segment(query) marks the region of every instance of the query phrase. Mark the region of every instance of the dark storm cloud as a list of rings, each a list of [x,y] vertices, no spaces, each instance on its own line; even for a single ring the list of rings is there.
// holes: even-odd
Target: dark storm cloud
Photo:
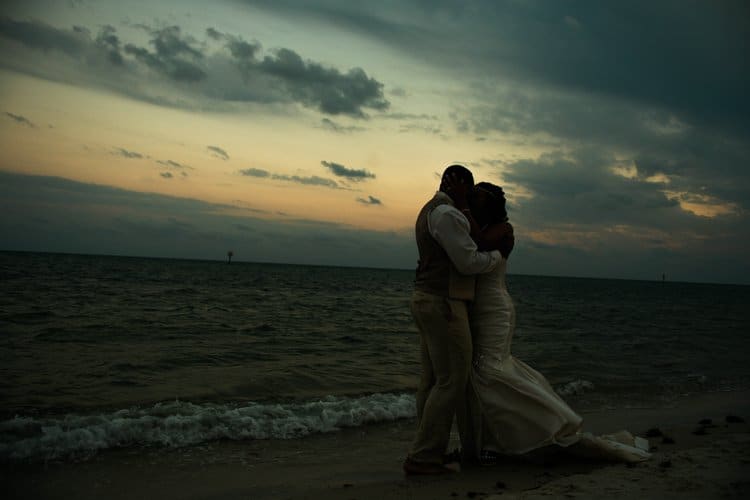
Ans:
[[[681,207],[679,202],[694,202],[699,207],[714,203],[725,204],[725,200],[705,199],[706,190],[680,193],[680,182],[667,182],[637,170],[629,170],[627,176],[619,175],[612,169],[633,167],[631,160],[624,162],[603,149],[588,148],[571,152],[555,151],[534,159],[504,161],[503,177],[510,219],[517,229],[518,244],[516,248],[523,272],[585,276],[619,276],[628,278],[651,279],[665,272],[689,281],[698,280],[736,282],[750,279],[750,266],[741,262],[740,256],[750,250],[750,222],[746,211],[732,207],[725,213],[711,218],[695,214]],[[725,259],[726,267],[712,277],[710,272],[695,269],[693,259],[701,260],[708,266],[708,255],[717,260]],[[738,276],[731,278],[733,266]],[[527,192],[531,197],[518,195]],[[691,273],[702,277],[691,278]]]
[[[399,126],[398,133],[405,133],[417,131],[437,135],[443,135],[443,130],[439,123],[440,119],[437,115],[406,113],[396,112],[394,113],[383,113],[377,116],[381,119],[392,120],[402,122]],[[456,121],[455,114],[451,117]],[[466,109],[465,105],[460,109]]]
[[[87,49],[91,42],[88,30],[80,27],[74,27],[69,30],[60,30],[40,21],[18,21],[5,17],[0,17],[0,35],[6,38],[15,40],[29,47],[45,50],[59,50],[70,55],[78,56]]]
[[[708,196],[715,202],[750,209],[750,182],[745,168],[750,160],[750,102],[744,94],[750,71],[747,55],[750,50],[750,7],[739,1],[691,3],[638,1],[629,3],[450,1],[387,1],[357,6],[342,0],[245,0],[255,6],[356,31],[440,67],[472,87],[466,99],[454,106],[453,123],[458,134],[471,134],[488,143],[498,138],[550,153],[571,149],[595,151],[603,157],[631,160],[642,177],[661,174],[670,178],[668,189],[682,193],[680,197]],[[441,134],[441,126],[415,120],[400,127],[401,132],[423,131]],[[593,174],[590,197],[608,190],[610,177]],[[641,188],[656,200],[663,196],[650,184]],[[576,178],[557,179],[575,186]]]
[[[495,132],[522,137],[530,141],[542,138],[560,143],[595,143],[629,149],[660,146],[667,141],[679,141],[692,127],[689,123],[681,121],[675,114],[664,108],[635,107],[632,102],[586,94],[558,93],[543,92],[533,89],[522,90],[494,91],[490,88],[481,88],[480,93],[493,96],[493,104],[484,103],[467,106],[453,113],[454,124],[459,131],[467,133],[484,134]]]
[[[138,24],[151,37],[146,47],[122,40],[113,26],[105,24],[94,37],[85,26],[62,29],[37,21],[18,21],[5,17],[0,19],[0,39],[23,46],[28,52],[20,57],[12,56],[19,46],[8,45],[0,51],[0,66],[50,80],[104,88],[154,104],[192,109],[223,109],[242,102],[265,103],[296,103],[329,115],[346,115],[356,118],[367,118],[366,110],[384,111],[390,106],[383,93],[384,84],[358,67],[343,71],[323,63],[306,59],[292,48],[279,48],[262,54],[260,42],[248,42],[238,36],[220,32],[213,27],[205,31],[205,40],[198,40],[177,25],[156,28]],[[56,55],[58,51],[68,56],[70,60],[62,60]]]
[[[193,167],[171,160],[156,160],[156,163],[166,167],[178,169],[193,169]]]
[[[363,5],[342,0],[247,0],[243,2],[301,18],[317,19],[353,30],[470,77],[511,79],[517,83],[550,86],[575,92],[601,94],[669,109],[686,119],[744,131],[750,130],[750,102],[744,98],[746,82],[750,80],[750,67],[747,57],[750,46],[750,7],[742,0],[685,4],[678,1],[653,2],[644,0],[622,3],[600,2],[497,2],[493,0],[456,0],[432,2],[391,0]]]
[[[262,73],[276,77],[296,100],[310,107],[318,108],[323,113],[334,115],[343,114],[359,117],[365,116],[362,108],[383,110],[388,108],[389,103],[383,96],[383,84],[370,77],[360,68],[354,68],[345,73],[312,61],[304,61],[301,56],[291,49],[278,49],[273,56],[266,56],[253,67]]]
[[[176,81],[195,82],[205,78],[206,74],[198,63],[203,57],[203,53],[193,46],[196,42],[192,37],[183,35],[179,26],[171,26],[159,29],[146,28],[152,37],[150,43],[154,48],[153,52],[145,48],[136,46],[132,44],[125,44],[124,52],[135,57],[135,59],[152,69],[163,74]]]
[[[94,38],[88,28],[80,26],[73,26],[69,29],[59,29],[43,22],[35,20],[19,21],[5,17],[0,19],[0,38],[11,40],[31,49],[41,50],[44,57],[39,60],[35,57],[24,61],[7,58],[1,63],[6,67],[57,81],[74,80],[60,70],[55,64],[47,65],[45,60],[60,64],[55,52],[60,51],[83,66],[73,71],[78,79],[99,85],[105,83],[97,80],[97,69],[101,69],[103,63],[108,63],[112,67],[125,69],[125,61],[123,57],[121,43],[114,27],[110,25],[102,25]],[[114,78],[118,75],[112,74],[109,78]],[[7,52],[16,52],[13,48]]]
[[[519,197],[516,203],[511,203],[509,209],[512,217],[516,211],[525,219],[534,221],[537,226],[553,227],[568,224],[606,226],[617,224],[626,224],[653,227],[655,223],[664,228],[678,220],[682,223],[698,223],[697,217],[684,213],[676,201],[668,199],[662,191],[666,188],[662,183],[646,181],[646,176],[630,178],[616,174],[611,168],[619,165],[616,159],[599,150],[579,150],[572,153],[557,152],[545,154],[537,159],[524,159],[507,162],[503,176],[505,181],[531,192],[534,197],[528,200]],[[506,188],[509,196],[513,200],[513,191]]]
[[[252,215],[257,209],[209,203],[198,200],[124,190],[105,186],[81,183],[60,178],[32,176],[0,172],[0,197],[3,201],[3,214],[0,218],[0,248],[4,250],[19,250],[210,259],[225,260],[227,248],[233,248],[237,261],[246,261],[398,268],[411,267],[416,257],[410,232],[399,233],[362,230],[338,224],[310,220],[264,219]]]
[[[361,131],[367,130],[365,128],[356,126],[347,126],[341,125],[327,118],[321,119],[322,128],[338,133],[342,133],[342,134]]]
[[[532,144],[545,144],[552,152],[570,146],[580,150],[599,151],[601,155],[626,157],[633,161],[642,176],[662,174],[670,176],[672,188],[692,191],[705,190],[712,196],[750,208],[750,189],[745,166],[750,156],[750,143],[699,124],[694,125],[680,120],[668,110],[635,107],[631,103],[595,96],[535,94],[531,92],[515,91],[497,94],[497,104],[490,106],[476,106],[454,116],[458,127],[464,127],[467,133],[483,134],[495,132],[520,137]]]
[[[358,197],[356,200],[358,203],[371,206],[372,205],[382,205],[382,201],[380,199],[376,198],[369,194],[367,198]]]
[[[240,174],[246,176],[264,178],[269,177],[271,174],[267,170],[255,168],[249,168],[247,169],[240,170]]]
[[[79,182],[59,177],[26,175],[0,171],[0,179],[2,179],[3,195],[16,202],[22,202],[30,192],[38,193],[27,198],[25,203],[32,205],[43,200],[55,205],[64,205],[68,199],[70,206],[82,206],[88,204],[103,206],[116,206],[120,207],[137,206],[146,213],[158,213],[168,208],[186,212],[197,211],[218,211],[232,207],[231,205],[210,203],[192,199],[167,196],[154,193],[136,192],[109,186]]]
[[[223,160],[228,160],[229,156],[227,152],[223,149],[217,146],[207,146],[207,148],[211,153],[213,156],[219,158]]]
[[[273,173],[263,169],[253,168],[249,168],[238,171],[241,175],[249,177],[264,178],[268,178],[275,180],[300,184],[304,185],[319,186],[335,189],[341,188],[335,180],[320,177],[318,176],[302,176]]]
[[[664,272],[673,277],[682,276],[684,280],[742,282],[750,280],[750,266],[742,262],[742,255],[750,250],[750,223],[746,211],[734,209],[712,218],[697,215],[681,207],[679,202],[694,202],[699,207],[706,203],[705,190],[679,193],[681,187],[633,170],[628,177],[616,174],[612,167],[632,167],[632,162],[623,162],[605,150],[582,149],[571,152],[560,151],[544,154],[539,158],[504,161],[503,183],[508,199],[508,212],[517,234],[515,272],[576,276],[615,276],[640,279],[652,279]],[[712,259],[725,262],[724,268],[715,274],[694,268],[697,260],[708,266]],[[724,199],[708,203],[725,203]]]
[[[301,176],[295,175],[291,176],[279,174],[273,174],[271,179],[286,181],[306,185],[321,186],[336,189],[340,187],[334,180],[320,177],[315,175],[311,176]]]
[[[398,120],[427,120],[434,121],[439,119],[436,115],[421,114],[405,113],[387,113],[385,114],[378,115],[379,118]]]
[[[183,56],[198,60],[202,59],[204,55],[201,51],[193,46],[197,43],[194,38],[183,34],[179,26],[171,26],[159,29],[148,29],[153,38],[150,42],[154,47],[158,56],[167,59],[171,59]]]
[[[37,128],[36,127],[30,120],[23,116],[12,113],[6,111],[5,114],[7,116],[11,119],[17,123],[33,128]]]
[[[321,164],[332,172],[335,176],[346,178],[351,181],[357,182],[369,179],[375,179],[376,175],[364,169],[356,169],[348,168],[343,165],[333,162],[321,161]]]
[[[335,68],[329,67],[314,61],[305,60],[294,50],[287,48],[276,49],[271,54],[260,57],[261,44],[257,42],[248,42],[237,36],[225,34],[213,28],[209,28],[206,33],[212,40],[224,42],[236,67],[241,73],[246,82],[269,82],[278,84],[294,100],[308,107],[316,108],[323,113],[333,115],[341,114],[361,118],[366,116],[363,109],[384,110],[390,106],[383,94],[383,84],[365,73],[362,68],[353,68],[344,73]]]
[[[144,155],[138,152],[127,150],[123,148],[115,148],[113,154],[126,158],[131,159],[141,159],[145,157]]]
[[[237,36],[220,32],[214,28],[207,28],[206,33],[209,37],[215,41],[224,42],[226,47],[237,60],[252,62],[258,54],[261,48],[261,44],[257,42],[248,42]]]
[[[120,52],[120,39],[116,34],[116,30],[112,25],[107,25],[102,27],[95,40],[96,45],[104,50],[107,54],[108,61],[117,66],[122,66],[124,62],[123,56]]]

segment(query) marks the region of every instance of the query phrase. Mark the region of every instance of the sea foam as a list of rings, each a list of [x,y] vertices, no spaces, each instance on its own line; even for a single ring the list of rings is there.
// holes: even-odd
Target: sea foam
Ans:
[[[580,395],[590,391],[594,389],[595,387],[593,383],[586,380],[579,379],[558,386],[554,389],[556,393],[563,397],[576,395]]]
[[[321,400],[300,403],[227,405],[199,404],[178,401],[159,403],[147,408],[129,408],[106,414],[90,415],[69,414],[59,418],[38,418],[18,416],[0,423],[0,460],[5,462],[22,461],[36,461],[66,458],[84,458],[104,449],[137,445],[158,445],[170,447],[180,447],[220,439],[242,440],[247,439],[292,439],[315,433],[332,432],[342,428],[359,426],[415,416],[415,400],[412,394],[378,394],[356,398],[339,398],[330,396]]]

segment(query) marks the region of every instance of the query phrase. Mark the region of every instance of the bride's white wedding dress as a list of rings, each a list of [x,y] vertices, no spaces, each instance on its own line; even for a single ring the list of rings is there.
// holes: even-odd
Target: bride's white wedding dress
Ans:
[[[515,307],[505,285],[506,260],[502,259],[495,271],[477,276],[475,300],[470,311],[470,316],[474,353],[471,382],[477,396],[480,415],[475,415],[475,436],[478,450],[489,450],[502,454],[522,454],[551,445],[560,445],[579,455],[632,462],[644,460],[649,457],[647,440],[634,437],[625,431],[605,436],[597,436],[581,431],[582,419],[555,392],[543,375],[512,355],[511,343],[515,325]]]

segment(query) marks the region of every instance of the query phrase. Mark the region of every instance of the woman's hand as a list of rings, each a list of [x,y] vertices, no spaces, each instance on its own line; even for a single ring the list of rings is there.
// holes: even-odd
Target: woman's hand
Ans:
[[[514,247],[515,239],[512,225],[506,221],[503,225],[503,231],[499,241],[498,248],[502,256],[506,259],[508,258]]]

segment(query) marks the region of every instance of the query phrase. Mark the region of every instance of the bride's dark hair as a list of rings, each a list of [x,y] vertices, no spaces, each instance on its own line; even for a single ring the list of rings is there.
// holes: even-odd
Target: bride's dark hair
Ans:
[[[508,218],[505,195],[503,189],[499,186],[486,182],[480,182],[475,185],[475,189],[483,191],[487,194],[487,200],[485,208],[487,221],[489,223],[495,223],[506,222]]]

